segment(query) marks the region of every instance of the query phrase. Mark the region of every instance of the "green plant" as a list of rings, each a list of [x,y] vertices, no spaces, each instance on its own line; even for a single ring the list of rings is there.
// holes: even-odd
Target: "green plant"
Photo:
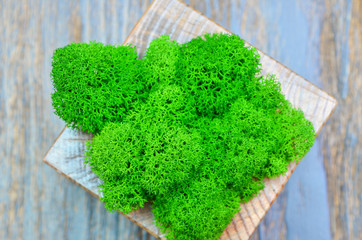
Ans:
[[[168,239],[217,239],[239,209],[240,202],[248,202],[263,186],[263,178],[268,177],[275,177],[286,172],[290,161],[298,161],[308,152],[314,141],[315,134],[312,124],[304,118],[303,112],[293,108],[281,92],[280,85],[274,76],[262,76],[258,53],[254,48],[246,47],[243,41],[236,35],[224,34],[208,34],[181,45],[170,40],[168,36],[162,36],[151,43],[143,60],[124,58],[122,64],[129,66],[132,70],[124,69],[126,76],[133,76],[128,84],[132,94],[125,88],[114,90],[112,94],[129,96],[129,107],[125,108],[123,103],[114,107],[124,109],[121,116],[87,124],[88,129],[102,129],[87,146],[86,161],[103,182],[101,186],[102,200],[108,210],[128,213],[142,206],[148,201],[153,202],[153,211],[158,225],[167,235]],[[71,112],[73,105],[60,105],[58,112]],[[54,76],[59,72],[53,70],[53,79],[59,79],[67,75]],[[101,105],[95,105],[95,111],[109,111],[100,109]],[[82,119],[76,123],[84,129]],[[95,92],[102,99],[104,92]],[[62,55],[62,61],[66,60],[67,55]],[[79,45],[80,49],[89,45]]]
[[[202,37],[195,38],[181,46],[180,51],[180,56],[177,62],[177,76],[176,81],[186,92],[189,98],[188,108],[195,109],[198,116],[217,117],[222,117],[229,109],[231,104],[242,95],[249,94],[250,87],[257,83],[261,79],[257,76],[260,72],[259,56],[255,48],[245,47],[244,41],[236,35],[222,34],[215,34],[213,35],[207,34]]]
[[[157,83],[169,83],[175,81],[177,67],[176,64],[180,54],[180,45],[176,41],[170,40],[169,36],[163,34],[160,38],[154,39],[150,44],[146,51],[145,56],[143,60],[143,66],[148,70],[144,72],[148,85],[153,86]]]
[[[129,46],[119,46],[103,45],[102,43],[90,42],[89,44],[83,43],[73,43],[55,51],[53,56],[51,78],[53,83],[54,91],[52,95],[52,103],[56,114],[64,120],[70,127],[94,133],[98,132],[109,122],[121,122],[130,109],[136,104],[144,99],[147,91],[140,66],[141,62],[137,57],[137,53],[134,47]]]
[[[161,220],[157,224],[163,232],[168,231],[167,235],[167,239],[177,239],[181,240],[198,239],[218,239],[233,217],[236,212],[238,212],[240,204],[240,197],[234,191],[220,187],[215,181],[205,178],[193,180],[188,184],[183,185],[173,189],[165,196],[157,196],[155,201],[153,211],[156,219]]]

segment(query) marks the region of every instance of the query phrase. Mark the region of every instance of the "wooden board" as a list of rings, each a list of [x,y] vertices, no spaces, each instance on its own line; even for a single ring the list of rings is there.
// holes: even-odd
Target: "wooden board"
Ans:
[[[206,33],[223,32],[228,31],[207,18],[195,10],[176,0],[155,0],[127,38],[126,43],[131,43],[137,46],[137,50],[142,56],[150,41],[162,34],[168,34],[173,39],[181,43],[185,42],[196,36]],[[275,74],[281,83],[283,92],[296,108],[301,108],[304,112],[306,117],[312,122],[315,129],[319,132],[336,106],[336,100],[332,97],[270,57],[260,51],[263,74]],[[99,179],[83,163],[83,156],[86,140],[92,136],[66,128],[61,133],[43,160],[55,169],[80,185],[92,194],[98,196]],[[254,231],[286,183],[296,166],[292,163],[287,174],[278,178],[265,180],[265,188],[259,195],[249,202],[241,205],[241,211],[234,218],[223,234],[221,239],[248,239]],[[155,236],[164,237],[154,225],[153,218],[149,206],[145,207],[126,216]]]

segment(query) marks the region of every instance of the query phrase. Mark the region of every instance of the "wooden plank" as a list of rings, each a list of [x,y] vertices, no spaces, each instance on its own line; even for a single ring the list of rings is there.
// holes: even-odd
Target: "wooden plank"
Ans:
[[[188,41],[194,37],[206,33],[227,32],[227,30],[181,2],[174,0],[158,0],[153,3],[132,31],[126,41],[135,45],[141,57],[151,40],[162,34],[168,34],[173,39],[181,43]],[[336,105],[335,99],[300,76],[260,51],[263,74],[275,74],[281,83],[283,93],[294,106],[302,109],[308,119],[312,122],[315,129],[319,132],[329,117]],[[83,163],[84,142],[92,136],[77,131],[73,131],[66,128],[59,137],[46,156],[44,161],[83,187],[94,195],[98,195],[98,188],[99,180]],[[288,180],[297,165],[292,163],[287,174],[275,179],[265,179],[265,189],[249,203],[241,205],[241,212],[235,216],[236,220],[231,223],[225,231],[222,239],[246,239],[250,237]],[[153,217],[149,206],[126,216],[154,235],[163,237],[153,223]]]
[[[330,210],[331,233],[333,239],[362,239],[362,211],[361,207],[362,193],[362,177],[361,173],[362,159],[362,101],[361,97],[362,91],[362,14],[362,0],[347,1],[325,0],[325,7],[321,35],[321,63],[322,67],[321,78],[328,91],[334,94],[339,102],[339,106],[328,125],[323,131],[322,146],[328,184],[328,190]]]

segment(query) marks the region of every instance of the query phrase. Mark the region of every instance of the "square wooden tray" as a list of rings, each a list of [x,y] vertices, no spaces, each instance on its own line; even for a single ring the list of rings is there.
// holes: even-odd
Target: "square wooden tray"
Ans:
[[[167,34],[173,39],[181,43],[186,42],[195,37],[205,33],[230,32],[179,0],[155,0],[149,7],[132,31],[125,42],[135,45],[139,54],[143,56],[147,47],[152,40],[163,34]],[[294,106],[303,110],[307,119],[311,121],[318,134],[336,106],[336,100],[325,92],[267,55],[260,51],[263,74],[275,74],[281,83],[283,93]],[[93,195],[99,197],[98,188],[100,181],[93,173],[90,168],[84,165],[85,142],[93,136],[85,133],[64,128],[44,158],[44,162],[52,167],[65,176],[81,186]],[[252,234],[286,183],[296,167],[296,163],[291,163],[285,176],[281,176],[275,179],[265,179],[265,188],[253,199],[245,204],[241,204],[239,213],[235,215],[232,221],[222,234],[221,239],[248,239]],[[143,208],[125,216],[143,228],[156,237],[165,238],[155,225],[153,215],[148,204]]]

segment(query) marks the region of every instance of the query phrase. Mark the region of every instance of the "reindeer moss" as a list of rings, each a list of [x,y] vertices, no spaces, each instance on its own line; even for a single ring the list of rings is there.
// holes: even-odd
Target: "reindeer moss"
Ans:
[[[102,200],[109,211],[121,211],[126,213],[143,206],[146,201],[152,202],[156,223],[169,239],[217,239],[239,209],[240,202],[247,202],[264,187],[263,179],[275,177],[285,173],[290,162],[299,160],[308,152],[314,141],[315,133],[312,125],[304,116],[302,111],[294,108],[285,98],[274,75],[262,76],[259,53],[253,48],[247,47],[238,36],[227,34],[208,34],[183,44],[170,40],[168,36],[162,36],[151,43],[143,59],[137,59],[134,48],[105,46],[96,43],[84,44],[73,44],[57,51],[54,56],[52,74],[55,91],[52,97],[56,113],[70,125],[94,132],[101,130],[87,145],[86,162],[103,182],[101,186]]]
[[[215,181],[205,178],[194,180],[188,184],[183,185],[173,189],[165,196],[157,196],[154,202],[153,212],[156,219],[161,220],[157,224],[163,232],[167,231],[167,239],[180,239],[184,240],[195,239],[218,239],[233,217],[236,212],[238,212],[240,204],[240,198],[237,193],[231,190],[220,187]]]
[[[256,50],[250,47],[245,47],[244,42],[237,35],[219,34],[210,35],[206,34],[203,38],[199,37],[194,39],[189,42],[182,45],[180,49],[180,56],[177,62],[177,76],[176,81],[186,92],[190,102],[186,107],[194,108],[199,116],[216,117],[222,117],[224,113],[228,111],[232,103],[242,95],[248,94],[248,88],[253,87],[259,79],[256,75],[260,72],[259,56]]]
[[[103,45],[102,43],[90,42],[89,44],[83,43],[73,43],[63,48],[60,48],[55,51],[53,56],[51,77],[53,82],[54,92],[52,95],[52,103],[56,114],[60,117],[72,128],[79,129],[93,133],[97,133],[109,122],[121,122],[125,116],[139,100],[143,100],[146,87],[143,79],[140,65],[141,61],[137,57],[137,53],[134,47],[128,46],[119,46]]]

